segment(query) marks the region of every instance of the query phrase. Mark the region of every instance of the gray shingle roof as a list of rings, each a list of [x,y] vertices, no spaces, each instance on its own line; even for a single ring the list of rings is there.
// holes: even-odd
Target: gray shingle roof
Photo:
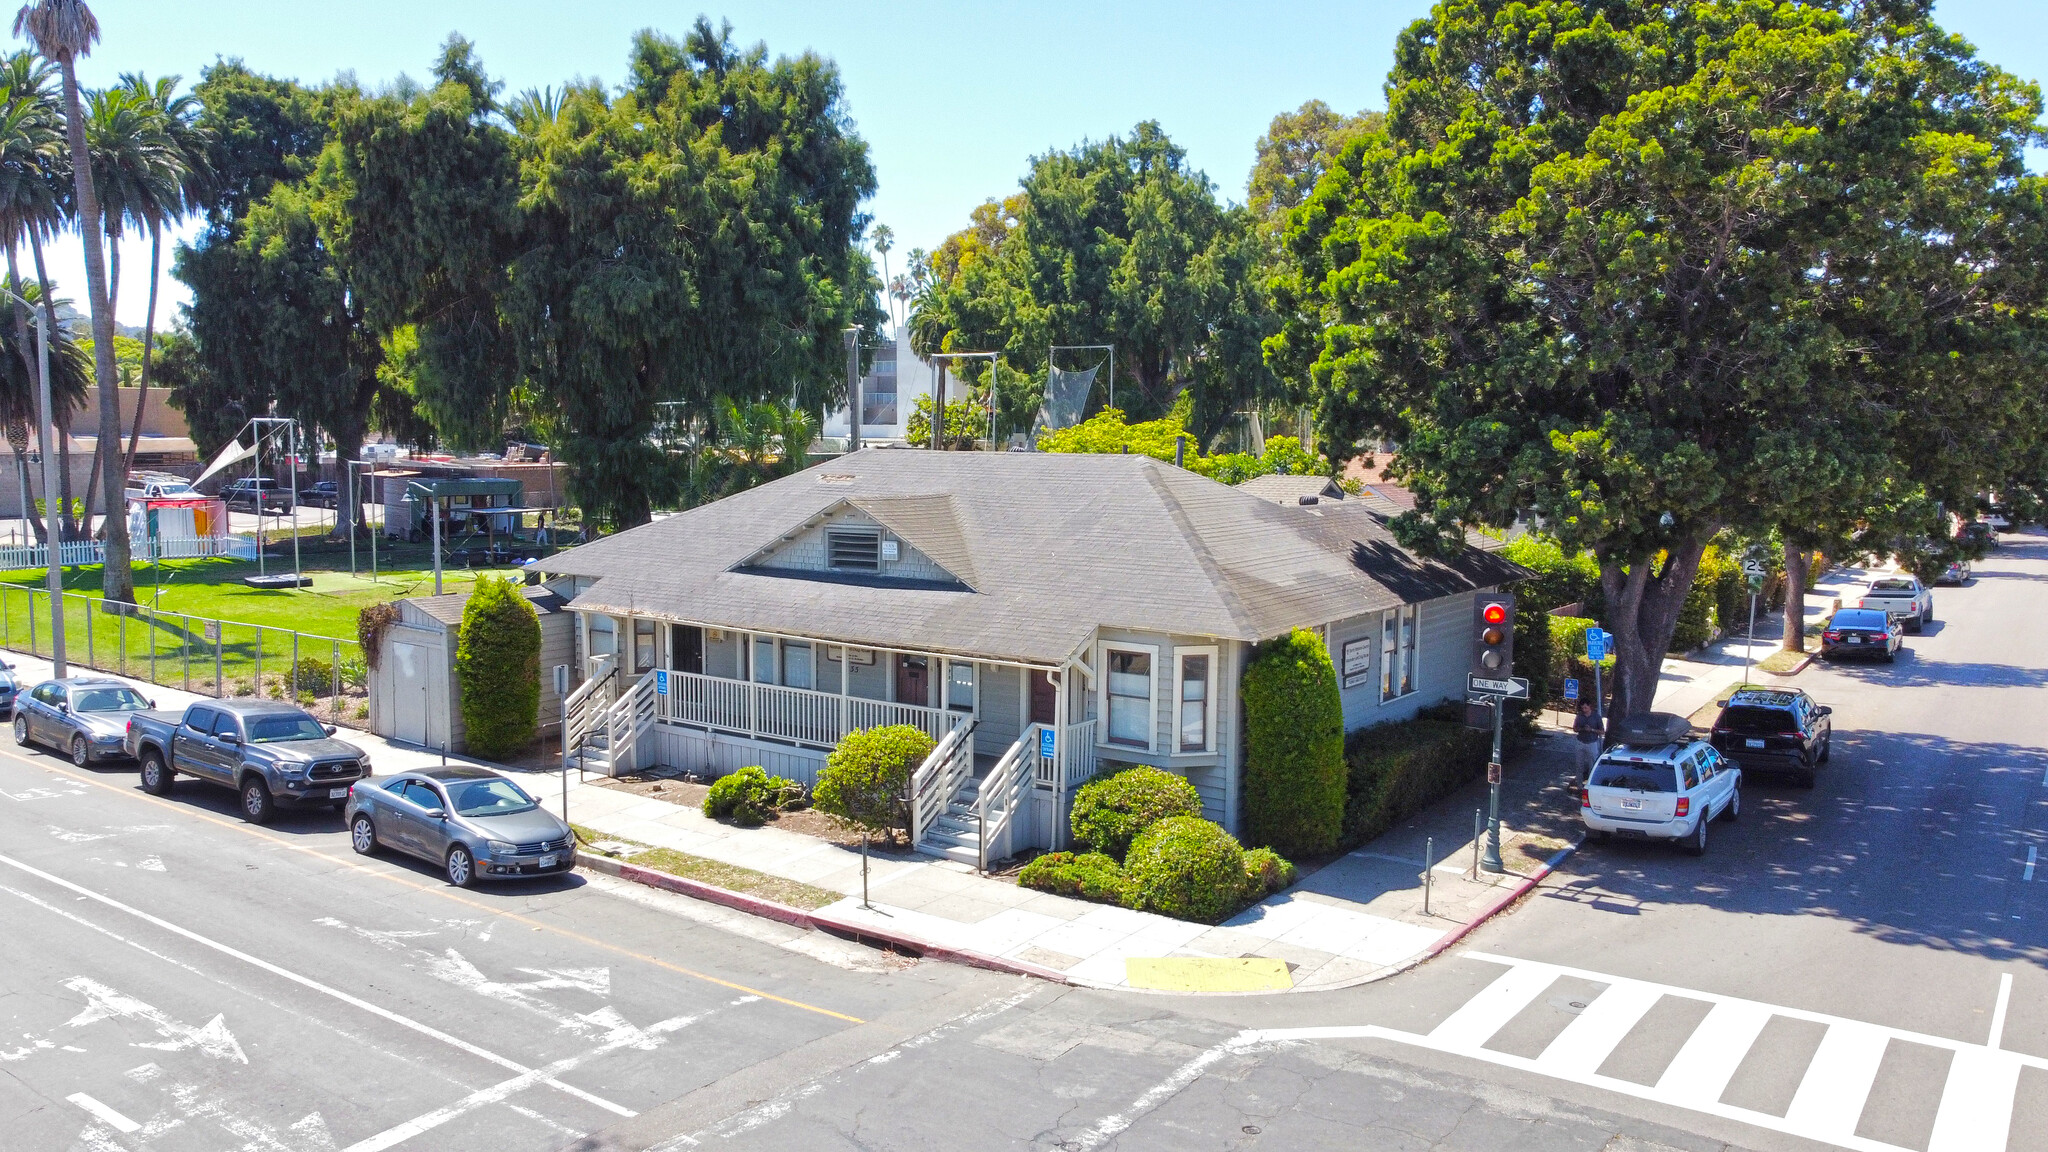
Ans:
[[[1288,508],[1144,456],[870,450],[828,462],[767,485],[550,557],[539,564],[548,573],[596,578],[576,605],[735,629],[770,631],[877,645],[1049,663],[1064,660],[1099,626],[1254,641],[1368,612],[1521,579],[1525,571],[1484,549],[1470,548],[1449,562],[1418,557],[1398,547],[1381,514],[1354,500]],[[973,586],[972,590],[897,586],[884,579],[811,579],[733,570],[766,546],[842,502],[854,504]]]
[[[1239,491],[1284,505],[1299,505],[1300,497],[1311,496],[1321,499],[1341,500],[1345,497],[1342,491],[1331,479],[1322,476],[1269,474],[1252,478],[1236,486]]]
[[[470,592],[407,598],[408,602],[415,605],[428,616],[448,626],[459,626]],[[542,616],[567,610],[567,601],[551,590],[540,587],[522,587],[521,594],[534,605],[537,613]]]

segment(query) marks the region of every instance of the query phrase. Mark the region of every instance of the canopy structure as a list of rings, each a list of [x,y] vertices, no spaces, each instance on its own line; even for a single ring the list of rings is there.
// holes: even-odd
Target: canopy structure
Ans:
[[[523,483],[516,479],[486,477],[444,478],[431,478],[423,477],[407,482],[405,499],[416,503],[456,497],[491,497],[504,496],[516,500],[523,498]]]

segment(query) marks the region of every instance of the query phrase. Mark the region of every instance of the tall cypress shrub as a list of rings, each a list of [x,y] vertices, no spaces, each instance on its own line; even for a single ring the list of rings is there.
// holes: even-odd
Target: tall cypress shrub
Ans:
[[[535,736],[539,698],[540,627],[534,606],[522,596],[514,579],[480,576],[465,607],[460,630],[456,662],[467,749],[485,757],[510,754],[525,748]]]
[[[1245,804],[1247,843],[1271,847],[1288,858],[1324,855],[1336,849],[1342,829],[1346,780],[1342,705],[1334,666],[1320,638],[1312,631],[1298,629],[1258,647],[1243,677],[1247,751]]]

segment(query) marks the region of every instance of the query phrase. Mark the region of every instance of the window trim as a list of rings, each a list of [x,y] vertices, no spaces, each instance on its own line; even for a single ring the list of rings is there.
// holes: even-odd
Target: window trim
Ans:
[[[1220,647],[1216,645],[1195,645],[1191,646],[1176,646],[1173,650],[1173,724],[1172,755],[1186,757],[1214,755],[1217,747],[1217,697],[1221,677],[1220,660]],[[1206,657],[1208,661],[1205,698],[1203,703],[1205,743],[1200,749],[1186,749],[1181,745],[1182,713],[1184,707],[1185,657]]]
[[[1157,753],[1158,726],[1157,720],[1160,654],[1158,645],[1113,641],[1101,641],[1097,656],[1100,673],[1095,679],[1099,721],[1097,725],[1096,745],[1101,748]],[[1142,745],[1110,739],[1109,681],[1110,677],[1108,655],[1117,651],[1148,656],[1147,742]]]

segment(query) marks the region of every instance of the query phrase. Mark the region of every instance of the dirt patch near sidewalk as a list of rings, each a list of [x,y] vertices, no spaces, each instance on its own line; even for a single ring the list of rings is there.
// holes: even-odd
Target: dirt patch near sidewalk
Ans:
[[[709,783],[678,769],[652,769],[593,781],[601,787],[618,789],[700,810],[709,789]],[[862,838],[859,832],[848,828],[830,816],[807,808],[776,813],[765,826],[813,837],[846,847],[859,848]],[[899,835],[892,841],[874,839],[869,842],[870,851],[879,855],[907,856],[912,854],[907,839]],[[721,824],[733,826],[729,820],[719,820]]]

